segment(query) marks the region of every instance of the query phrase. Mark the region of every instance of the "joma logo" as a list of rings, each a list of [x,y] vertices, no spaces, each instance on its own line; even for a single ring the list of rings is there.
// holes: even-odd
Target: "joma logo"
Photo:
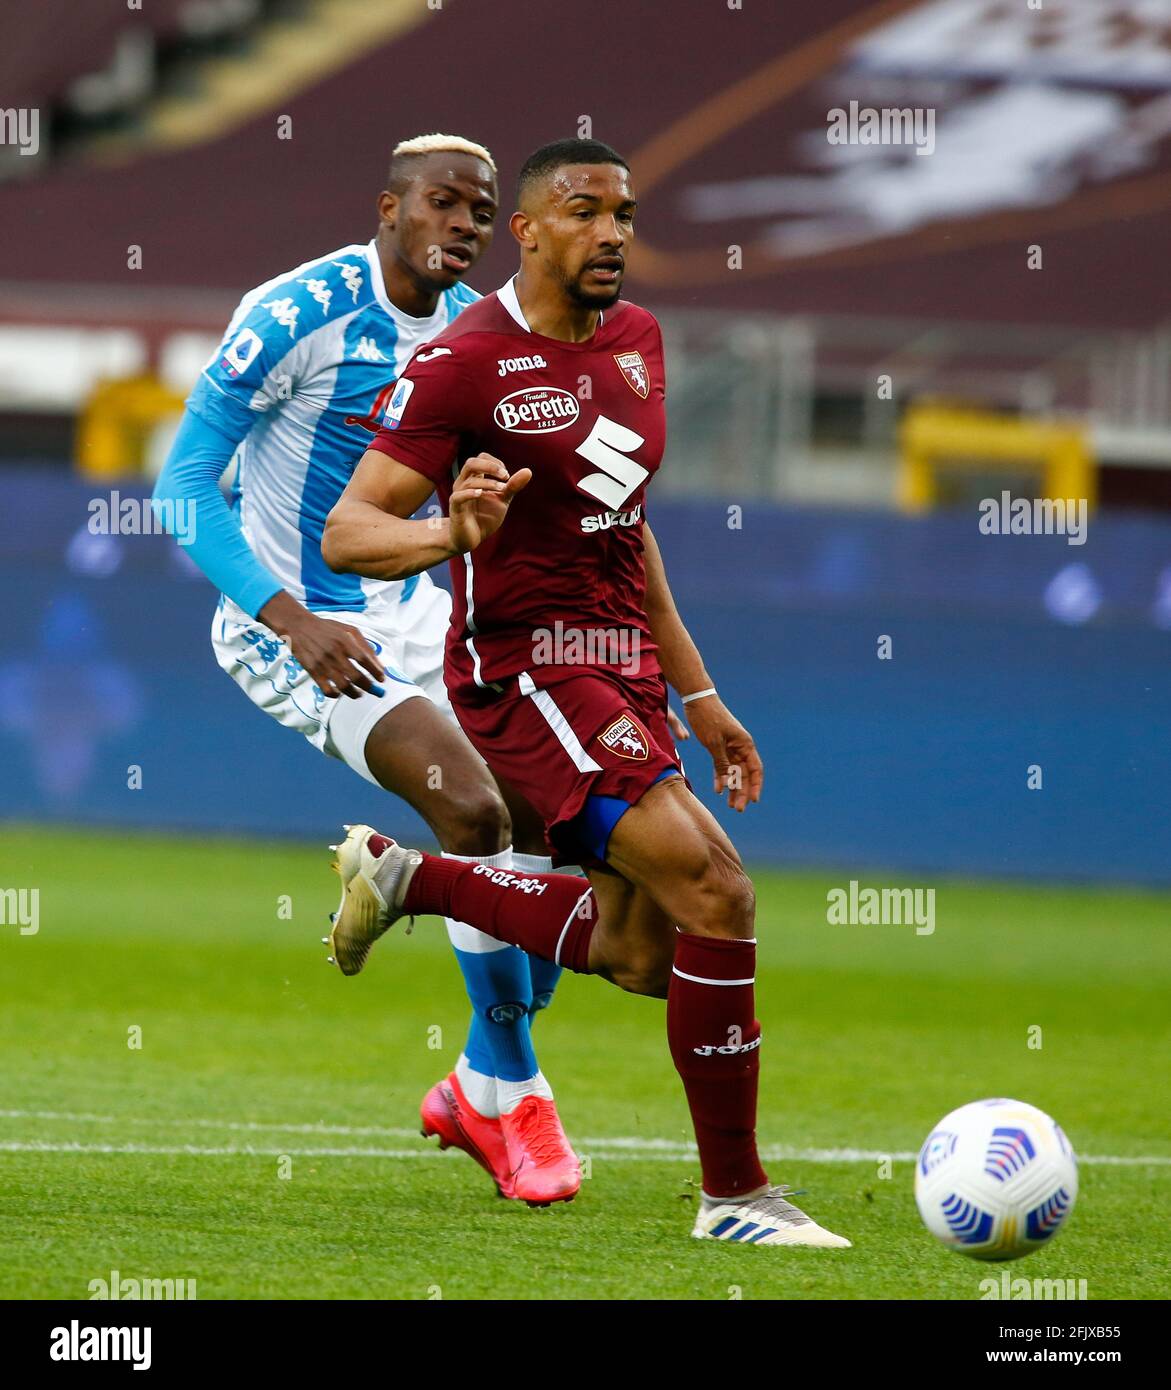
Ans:
[[[503,377],[511,373],[520,371],[542,369],[548,365],[542,355],[532,355],[498,360],[499,376]]]

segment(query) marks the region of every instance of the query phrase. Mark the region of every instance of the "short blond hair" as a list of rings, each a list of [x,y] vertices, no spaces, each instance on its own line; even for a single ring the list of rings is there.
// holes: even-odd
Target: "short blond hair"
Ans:
[[[457,135],[430,133],[401,141],[392,152],[392,158],[427,155],[434,153],[460,153],[477,158],[486,163],[493,173],[497,172],[495,163],[490,153],[484,146]]]

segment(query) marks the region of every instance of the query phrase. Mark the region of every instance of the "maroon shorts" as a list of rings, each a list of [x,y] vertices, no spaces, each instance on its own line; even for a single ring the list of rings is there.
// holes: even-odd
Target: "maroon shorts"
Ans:
[[[681,771],[681,762],[667,723],[667,690],[661,674],[630,678],[606,669],[545,668],[534,678],[527,673],[508,680],[501,694],[491,689],[453,696],[452,705],[462,729],[492,770],[525,797],[544,820],[547,840],[558,857],[575,863],[598,862],[573,826],[590,796],[611,797],[632,805],[665,773]]]

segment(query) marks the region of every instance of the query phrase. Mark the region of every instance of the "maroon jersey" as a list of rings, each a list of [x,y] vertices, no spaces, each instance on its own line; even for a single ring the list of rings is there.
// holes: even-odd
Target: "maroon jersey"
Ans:
[[[454,605],[446,652],[446,680],[453,693],[494,685],[527,669],[541,686],[581,673],[584,665],[631,671],[630,653],[637,647],[637,674],[654,675],[660,671],[645,612],[643,536],[645,488],[661,462],[665,439],[664,364],[660,326],[650,312],[621,301],[603,313],[593,338],[583,343],[560,342],[528,330],[511,280],[500,291],[469,306],[444,332],[419,349],[400,378],[382,428],[372,446],[429,478],[446,510],[454,480],[466,459],[483,450],[502,460],[511,473],[528,466],[533,480],[514,498],[503,526],[474,552],[452,559]]]

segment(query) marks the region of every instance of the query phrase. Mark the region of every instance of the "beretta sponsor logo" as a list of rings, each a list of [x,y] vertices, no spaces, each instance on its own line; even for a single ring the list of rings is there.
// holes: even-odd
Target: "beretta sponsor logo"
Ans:
[[[525,433],[551,432],[566,428],[578,418],[580,410],[577,398],[568,390],[552,387],[531,387],[516,391],[501,399],[494,409],[494,420],[503,430]]]

